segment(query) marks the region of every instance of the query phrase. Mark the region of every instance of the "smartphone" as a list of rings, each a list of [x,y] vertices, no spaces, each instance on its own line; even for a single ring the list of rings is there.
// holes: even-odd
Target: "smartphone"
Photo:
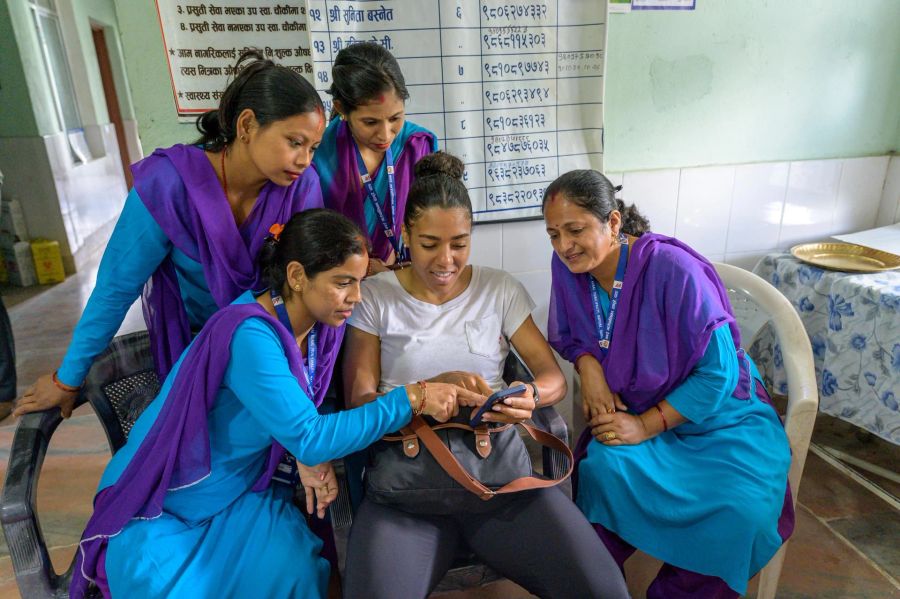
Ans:
[[[494,392],[470,419],[470,426],[474,427],[481,424],[483,415],[489,411],[495,403],[507,397],[521,394],[525,392],[527,388],[525,384],[521,384]]]

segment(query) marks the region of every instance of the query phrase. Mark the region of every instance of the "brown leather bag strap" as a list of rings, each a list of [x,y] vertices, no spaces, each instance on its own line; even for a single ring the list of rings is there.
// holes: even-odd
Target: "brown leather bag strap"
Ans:
[[[414,416],[407,428],[416,434],[442,468],[459,484],[483,500],[488,500],[498,494],[504,494],[540,488],[546,488],[558,485],[571,475],[574,465],[574,459],[571,451],[565,443],[553,435],[526,424],[520,424],[533,439],[542,445],[561,452],[567,457],[569,464],[567,471],[562,477],[555,479],[543,479],[531,476],[521,477],[512,481],[495,491],[487,487],[480,481],[472,476],[458,461],[449,449],[420,416]]]

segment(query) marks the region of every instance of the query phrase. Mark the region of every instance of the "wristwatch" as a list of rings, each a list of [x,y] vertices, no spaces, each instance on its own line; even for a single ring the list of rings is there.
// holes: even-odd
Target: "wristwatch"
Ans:
[[[540,400],[540,396],[539,391],[537,385],[533,382],[529,382],[531,383],[527,383],[532,387],[534,401],[536,405],[538,404]]]

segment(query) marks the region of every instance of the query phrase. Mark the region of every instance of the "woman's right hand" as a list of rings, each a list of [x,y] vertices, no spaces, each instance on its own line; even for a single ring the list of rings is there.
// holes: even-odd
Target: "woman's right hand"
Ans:
[[[418,383],[411,384],[406,386],[408,397],[413,410],[417,409],[422,401],[424,391],[424,402],[421,413],[429,416],[440,422],[446,422],[458,414],[460,406],[479,406],[487,400],[485,396],[453,384],[436,382],[429,382],[424,388]]]
[[[367,275],[365,276],[371,276],[383,272],[390,270],[389,266],[383,261],[379,259],[370,257],[368,262]]]
[[[583,414],[586,421],[590,421],[599,414],[612,414],[619,410],[627,410],[627,408],[616,393],[612,392],[608,385],[601,365],[593,356],[586,354],[578,359],[578,367],[581,379],[581,394]]]
[[[69,418],[73,410],[75,401],[78,395],[77,391],[64,391],[55,385],[51,375],[42,375],[25,393],[22,397],[17,400],[13,416],[18,417],[31,412],[47,410],[59,406],[62,418]]]

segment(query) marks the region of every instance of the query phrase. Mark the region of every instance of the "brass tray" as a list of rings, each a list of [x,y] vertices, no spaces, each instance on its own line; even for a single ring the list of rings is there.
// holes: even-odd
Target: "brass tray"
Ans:
[[[830,242],[812,243],[798,245],[791,248],[791,254],[797,259],[826,269],[845,272],[869,273],[880,272],[900,268],[900,256],[886,252],[850,243]]]

